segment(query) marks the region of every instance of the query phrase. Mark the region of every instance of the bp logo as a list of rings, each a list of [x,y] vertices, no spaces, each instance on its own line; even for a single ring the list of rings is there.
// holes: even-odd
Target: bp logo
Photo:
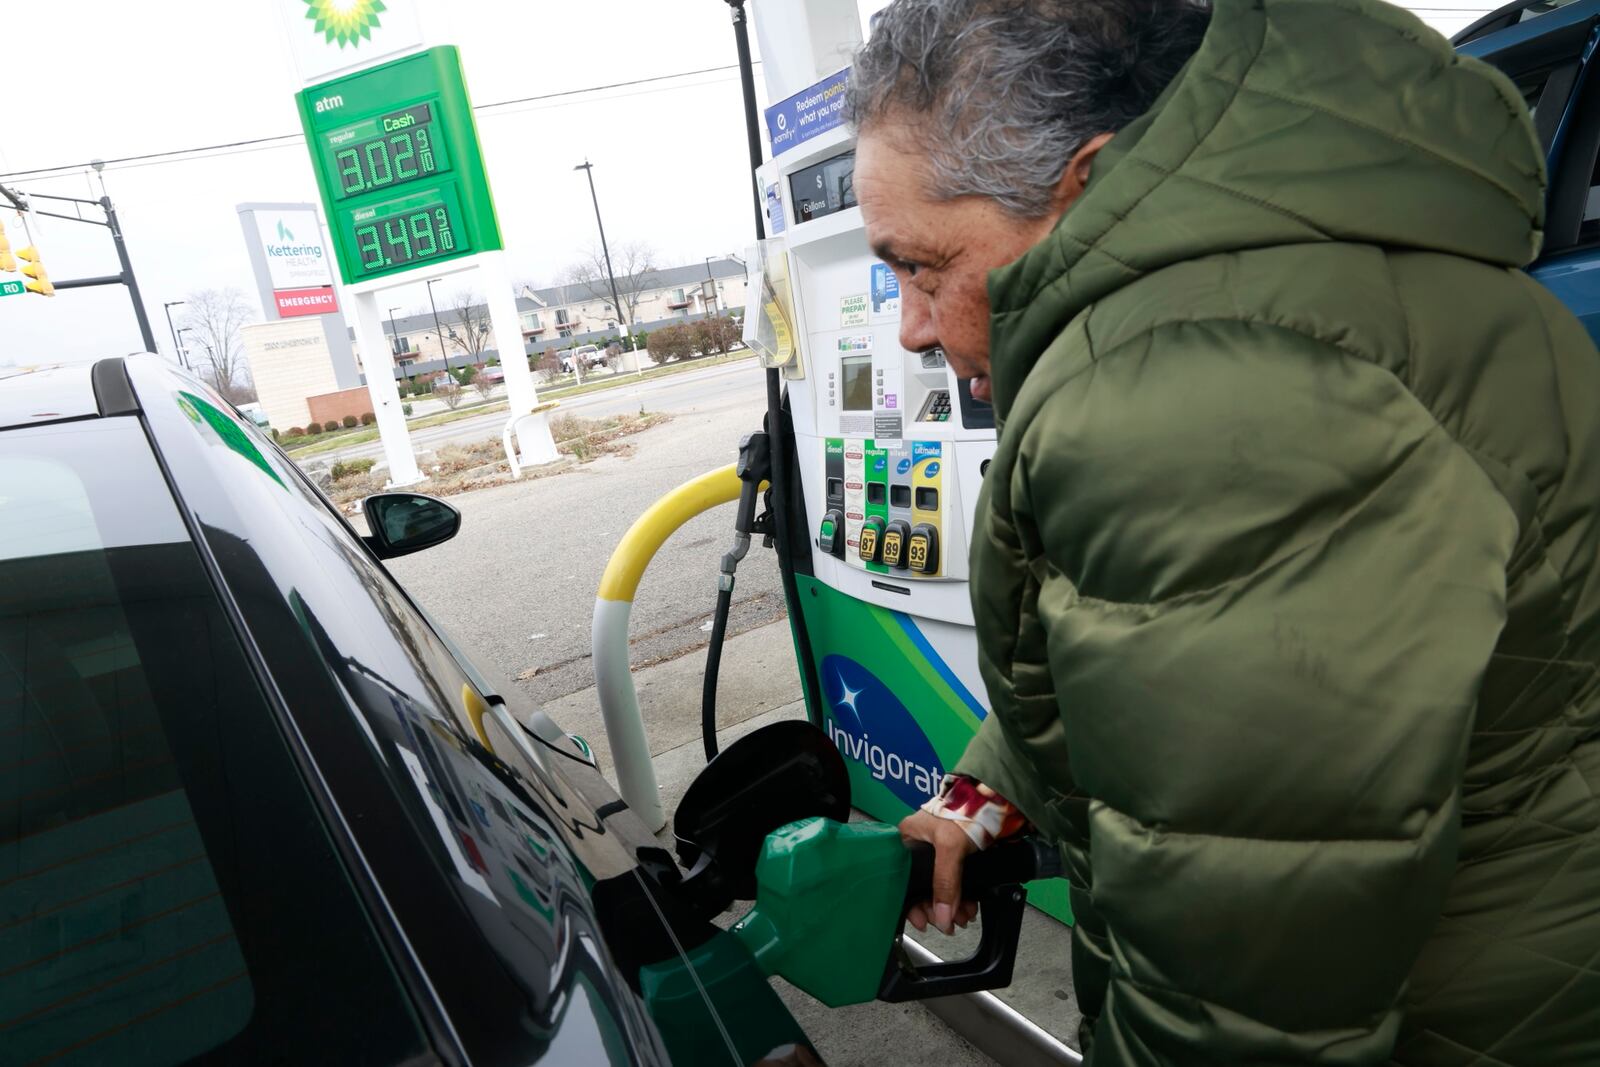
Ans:
[[[347,46],[358,47],[362,40],[369,40],[373,29],[380,26],[379,14],[386,9],[382,0],[304,0],[308,7],[306,17],[314,21],[314,33],[322,34],[328,43],[337,42],[341,49]]]
[[[846,656],[828,655],[822,662],[823,683],[830,712],[826,731],[845,758],[855,760],[903,802],[916,808],[937,793],[943,774],[938,757],[928,739],[905,706],[886,685],[862,665]]]

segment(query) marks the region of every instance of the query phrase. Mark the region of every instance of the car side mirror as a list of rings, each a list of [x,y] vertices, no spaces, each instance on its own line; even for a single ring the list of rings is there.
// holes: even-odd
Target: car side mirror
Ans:
[[[380,559],[388,559],[422,550],[444,542],[456,535],[462,522],[459,511],[441,500],[421,494],[398,492],[369,496],[363,502],[363,510],[371,533],[363,540]]]

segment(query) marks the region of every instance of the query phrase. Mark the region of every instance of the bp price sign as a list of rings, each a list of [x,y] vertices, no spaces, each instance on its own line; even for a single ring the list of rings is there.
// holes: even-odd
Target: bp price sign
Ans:
[[[446,45],[309,88],[296,96],[344,282],[351,284],[502,247],[457,50]]]

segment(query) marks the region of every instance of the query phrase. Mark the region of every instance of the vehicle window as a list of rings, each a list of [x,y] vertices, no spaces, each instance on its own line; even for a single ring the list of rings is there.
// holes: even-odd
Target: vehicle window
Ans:
[[[1540,98],[1549,81],[1550,71],[1546,70],[1517,76],[1514,80],[1515,87],[1522,96],[1530,113],[1536,114]]]
[[[7,1064],[168,1064],[186,1062],[397,1062],[427,1049],[410,1005],[376,939],[171,499],[137,420],[117,417],[0,432],[0,1060]]]

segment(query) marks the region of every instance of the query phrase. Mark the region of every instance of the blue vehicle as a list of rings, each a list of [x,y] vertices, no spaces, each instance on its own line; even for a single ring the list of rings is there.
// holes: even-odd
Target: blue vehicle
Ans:
[[[1540,257],[1529,272],[1567,305],[1600,344],[1600,175],[1596,169],[1600,150],[1600,80],[1591,61],[1600,42],[1600,0],[1519,0],[1484,16],[1451,39],[1458,51],[1492,64],[1511,78],[1530,109],[1538,137],[1546,155],[1548,174],[1545,238]]]

